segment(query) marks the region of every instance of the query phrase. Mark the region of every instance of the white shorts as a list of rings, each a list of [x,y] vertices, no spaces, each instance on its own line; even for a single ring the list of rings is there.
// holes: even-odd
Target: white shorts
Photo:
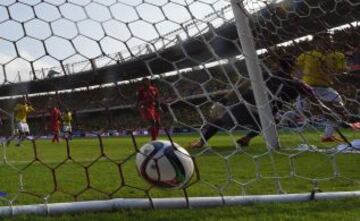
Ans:
[[[342,99],[338,92],[334,89],[330,87],[312,87],[315,94],[321,101],[326,102],[330,102],[343,106],[344,104]],[[296,105],[296,109],[300,112],[309,111],[309,104],[306,98],[298,97],[297,98]]]
[[[63,128],[63,132],[72,132],[72,126],[70,125],[64,125]]]
[[[337,103],[343,105],[343,101],[341,97],[338,92],[334,89],[329,87],[313,87],[313,89],[315,93],[319,98],[322,101],[326,102],[330,102]]]
[[[17,121],[16,126],[20,133],[30,133],[29,127],[27,123],[23,122],[18,122]]]

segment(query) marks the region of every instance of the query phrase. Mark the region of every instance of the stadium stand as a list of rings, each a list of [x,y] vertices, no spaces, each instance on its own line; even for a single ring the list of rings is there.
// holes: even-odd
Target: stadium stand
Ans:
[[[55,102],[60,104],[62,108],[70,107],[75,114],[75,129],[84,131],[101,130],[133,130],[142,127],[141,123],[137,125],[138,120],[134,120],[139,117],[132,111],[136,101],[136,96],[135,92],[139,86],[139,81],[133,80],[127,82],[115,85],[110,85],[102,84],[95,87],[87,86],[77,90],[73,89],[67,90],[58,90],[54,91],[54,87],[47,89],[42,87],[41,91],[34,89],[33,92],[46,92],[39,95],[35,95],[30,97],[33,106],[37,109],[36,113],[30,116],[30,123],[33,133],[39,135],[48,133],[47,124],[47,111],[48,106]],[[222,68],[228,73],[233,83],[242,81],[236,71],[240,70],[242,74],[246,74],[246,68],[243,60],[234,57],[228,59],[235,59],[239,60],[235,64],[236,68],[228,64],[222,64],[209,68],[194,67],[189,70],[169,76],[161,76],[152,81],[159,87],[162,101],[177,106],[175,115],[182,116],[182,122],[189,125],[193,124],[197,125],[201,124],[199,115],[190,106],[180,102],[174,104],[170,103],[178,96],[185,98],[193,102],[203,101],[205,94],[210,94],[216,91],[230,90],[226,77],[223,73]],[[347,61],[351,71],[349,75],[339,80],[335,88],[345,96],[350,96],[354,89],[360,88],[360,82],[359,38],[354,37],[359,31],[360,27],[351,27],[334,31],[333,38],[343,40],[335,42],[347,42],[342,44],[338,43],[337,46],[338,50],[346,52]],[[285,46],[274,47],[269,48],[267,52],[261,55],[268,66],[275,70],[277,67],[271,64],[276,64],[278,59],[282,56],[291,55],[295,58],[303,51],[305,51],[313,47],[310,40],[305,40],[298,42],[293,42]],[[9,112],[11,112],[13,108],[22,98],[20,94],[16,99],[3,97],[0,101],[0,108]],[[354,99],[347,100],[347,105],[353,113],[359,113],[358,104],[360,98],[358,94]],[[0,91],[10,94],[7,88],[14,88],[13,93],[21,93],[15,89],[25,83],[17,83],[19,84],[1,86]],[[54,76],[50,79],[43,79],[44,85],[52,85],[51,81],[60,77]],[[9,133],[9,129],[3,126],[1,134],[5,134]],[[164,116],[165,120],[164,124],[169,124],[172,118]],[[354,82],[351,86],[342,87],[348,81]],[[77,73],[72,76],[77,78]],[[7,123],[6,116],[4,122]],[[33,84],[28,82],[26,84]]]

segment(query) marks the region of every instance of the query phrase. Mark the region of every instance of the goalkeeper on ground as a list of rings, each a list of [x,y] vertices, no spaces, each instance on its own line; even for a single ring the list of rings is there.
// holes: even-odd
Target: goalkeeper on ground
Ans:
[[[207,140],[217,133],[220,128],[228,128],[226,129],[237,127],[237,129],[248,130],[250,131],[243,137],[237,140],[237,143],[241,146],[247,146],[252,138],[256,136],[260,133],[260,121],[255,104],[255,100],[253,95],[253,91],[249,88],[245,90],[239,88],[239,93],[241,94],[241,98],[240,102],[230,108],[229,111],[225,111],[225,106],[229,105],[229,99],[234,93],[230,93],[225,96],[218,102],[214,104],[210,113],[213,119],[205,128],[202,132],[204,140],[203,138],[190,144],[189,148],[198,148],[203,146]],[[300,87],[298,81],[294,81],[289,74],[292,71],[293,63],[292,59],[287,58],[280,61],[279,70],[276,77],[269,76],[266,80],[266,85],[270,91],[274,94],[276,99],[272,99],[272,107],[274,114],[279,109],[281,109],[283,102],[287,102],[294,101],[299,94]],[[219,110],[223,107],[223,113]]]
[[[260,134],[260,122],[252,90],[248,89],[247,91],[238,91],[241,95],[241,100],[236,105],[232,105],[227,112],[225,106],[229,105],[229,94],[224,97],[212,107],[215,112],[212,121],[208,123],[202,132],[202,139],[192,142],[189,146],[189,148],[200,148],[213,136],[221,129],[230,129],[234,128],[243,129],[250,131],[244,136],[236,141],[241,146],[247,146],[252,138]],[[271,99],[271,103],[273,114],[275,114],[282,109],[284,104],[294,102],[299,95],[309,97],[314,102],[318,102],[313,92],[311,87],[301,81],[297,80],[289,74],[293,72],[294,62],[292,58],[282,58],[279,63],[279,67],[277,73],[272,76],[268,76],[265,80],[267,88],[268,88],[273,96]],[[328,111],[330,110],[325,106],[320,106]],[[223,110],[221,113],[221,107]]]

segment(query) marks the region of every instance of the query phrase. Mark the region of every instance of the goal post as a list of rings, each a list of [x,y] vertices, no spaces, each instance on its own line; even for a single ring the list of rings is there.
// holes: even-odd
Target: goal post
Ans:
[[[255,98],[256,104],[258,111],[264,136],[267,146],[270,150],[279,148],[279,146],[274,118],[271,110],[270,103],[265,90],[265,83],[263,79],[260,64],[256,50],[253,36],[249,25],[249,19],[247,15],[248,13],[244,6],[243,1],[239,0],[231,0],[231,4],[234,15],[236,26],[242,49],[242,54],[245,58],[248,71]]]

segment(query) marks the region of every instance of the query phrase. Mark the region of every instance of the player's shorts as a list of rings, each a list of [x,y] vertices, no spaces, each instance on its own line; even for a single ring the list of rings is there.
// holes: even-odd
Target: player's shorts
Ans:
[[[343,105],[343,101],[341,97],[338,92],[334,89],[329,87],[313,87],[315,93],[320,99],[321,100],[325,102],[332,102],[337,103]]]
[[[64,125],[63,128],[63,132],[66,133],[66,132],[71,133],[72,131],[72,126],[70,125]]]
[[[29,127],[27,123],[25,122],[17,122],[16,125],[17,128],[20,133],[30,133]]]
[[[338,92],[334,89],[330,87],[312,87],[315,94],[321,101],[325,102],[329,102],[343,106],[344,104],[342,99]],[[301,112],[308,111],[309,111],[310,106],[307,100],[301,97],[298,97],[296,103],[296,109]]]
[[[59,133],[60,131],[60,124],[51,124],[51,131],[54,133]]]
[[[156,108],[145,108],[140,110],[140,114],[143,119],[143,120],[148,121],[157,121],[157,123],[160,119],[160,115],[158,111],[157,112]]]

